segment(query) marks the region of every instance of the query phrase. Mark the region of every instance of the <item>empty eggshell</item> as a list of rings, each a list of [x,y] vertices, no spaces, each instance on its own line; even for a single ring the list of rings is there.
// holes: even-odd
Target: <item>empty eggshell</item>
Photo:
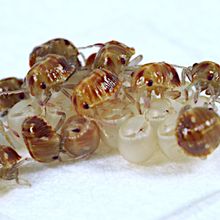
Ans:
[[[140,163],[145,161],[149,159],[157,148],[157,142],[153,133],[153,130],[149,122],[145,120],[144,116],[140,115],[129,118],[126,122],[125,121],[122,125],[119,130],[119,138],[118,142],[119,146],[119,150],[122,156],[127,160],[133,163]]]

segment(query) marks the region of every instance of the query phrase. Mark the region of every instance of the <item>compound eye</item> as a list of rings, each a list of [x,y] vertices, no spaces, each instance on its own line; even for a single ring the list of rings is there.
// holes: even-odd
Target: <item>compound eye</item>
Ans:
[[[46,89],[47,87],[45,82],[41,82],[40,85],[41,90],[42,89]]]
[[[90,108],[88,104],[89,103],[84,102],[83,105],[84,110],[85,109],[89,109]]]
[[[209,75],[208,73],[207,80],[211,81],[213,79],[214,75],[215,74],[210,73]]]
[[[148,80],[147,85],[147,86],[151,87],[153,84],[153,80]]]
[[[120,58],[121,64],[125,65],[126,63],[126,59],[123,57]]]

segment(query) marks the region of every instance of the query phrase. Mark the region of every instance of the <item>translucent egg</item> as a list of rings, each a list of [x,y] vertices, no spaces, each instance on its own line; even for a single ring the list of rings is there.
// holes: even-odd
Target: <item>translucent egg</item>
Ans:
[[[127,160],[133,163],[140,163],[145,161],[149,159],[157,148],[157,142],[153,133],[153,130],[151,124],[147,121],[145,119],[143,115],[139,115],[130,118],[122,124],[119,130],[119,138],[118,140],[119,150],[122,156]]]

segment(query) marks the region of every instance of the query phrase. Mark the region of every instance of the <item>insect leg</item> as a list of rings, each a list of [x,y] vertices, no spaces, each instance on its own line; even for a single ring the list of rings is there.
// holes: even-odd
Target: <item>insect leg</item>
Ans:
[[[64,89],[61,89],[61,92],[69,99],[73,98],[72,97],[72,95]]]
[[[142,61],[143,57],[143,55],[139,55],[137,56],[130,61],[128,65],[129,67],[136,66]]]
[[[167,97],[175,100],[176,99],[180,97],[181,96],[181,92],[177,90],[169,90],[171,91],[168,90],[163,92],[165,97]]]
[[[13,129],[9,127],[6,125],[5,126],[1,120],[0,121],[0,133],[4,136],[6,140],[9,144],[10,145],[15,148],[16,148],[10,138],[8,134],[5,130],[5,128],[11,131],[15,136],[19,138],[20,137],[18,133]]]
[[[55,111],[51,111],[54,113],[58,115],[59,117],[60,115],[60,118],[57,124],[58,125],[56,125],[54,130],[57,132],[62,126],[66,118],[66,113],[63,111],[59,111],[61,110],[56,109],[56,105],[52,103],[47,103],[47,107],[51,107],[55,108]]]
[[[130,102],[134,103],[136,107],[138,112],[140,113],[138,114],[142,114],[141,108],[139,100],[140,99],[139,96],[137,100],[135,100],[135,98],[130,94],[131,90],[131,87],[127,87],[123,89],[124,91],[125,96],[129,99]]]
[[[81,57],[84,63],[84,66],[86,64],[86,60],[85,55],[81,52],[79,52],[79,54]]]
[[[57,115],[61,116],[54,130],[57,131],[59,130],[64,123],[64,122],[66,118],[66,113],[61,111],[57,111],[57,113],[56,111]]]
[[[97,43],[95,44],[94,44],[82,47],[78,47],[77,49],[79,50],[91,48],[96,47],[102,47],[105,45],[101,43]]]

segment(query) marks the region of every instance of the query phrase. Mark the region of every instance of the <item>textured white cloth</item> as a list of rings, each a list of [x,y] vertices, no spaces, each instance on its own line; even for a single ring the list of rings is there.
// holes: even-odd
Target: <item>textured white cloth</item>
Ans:
[[[71,163],[45,165],[37,163],[31,163],[21,169],[20,177],[27,180],[33,184],[31,188],[16,185],[13,181],[0,181],[0,220],[49,219],[75,219],[80,220],[129,219],[179,219],[220,219],[220,152],[218,151],[210,158],[193,163],[175,163],[165,158],[162,154],[157,152],[151,160],[143,165],[134,165],[127,162],[115,151],[108,152],[107,148],[103,148],[88,160]],[[98,42],[105,42],[112,39],[116,39],[136,48],[137,54],[144,54],[144,62],[155,61],[165,61],[176,64],[189,66],[195,62],[206,60],[220,61],[219,42],[220,36],[219,9],[220,5],[218,1],[191,1],[187,0],[181,1],[168,0],[164,1],[94,1],[61,1],[57,0],[45,1],[5,1],[1,0],[0,15],[0,45],[1,51],[0,68],[1,78],[8,76],[25,76],[28,69],[28,56],[33,47],[54,37],[64,37],[71,40],[79,47]]]

